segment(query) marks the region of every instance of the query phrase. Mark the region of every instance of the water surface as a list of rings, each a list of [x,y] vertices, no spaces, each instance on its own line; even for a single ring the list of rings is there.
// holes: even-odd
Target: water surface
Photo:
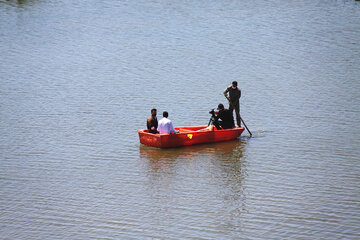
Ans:
[[[88,1],[84,2],[31,0],[13,1],[0,0],[0,226],[0,239],[360,239],[360,168],[359,164],[360,148],[360,80],[360,4],[356,1],[172,1]],[[151,108],[156,107],[159,113],[166,110],[175,126],[199,125],[206,124],[210,117],[207,111],[226,101],[221,92],[235,79],[242,90],[241,115],[254,135],[251,139],[246,132],[236,141],[163,150],[140,145],[136,130],[144,127]]]

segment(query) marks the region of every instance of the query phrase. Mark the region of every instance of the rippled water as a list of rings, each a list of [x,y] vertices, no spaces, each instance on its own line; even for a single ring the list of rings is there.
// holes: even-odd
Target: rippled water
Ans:
[[[0,152],[0,239],[360,239],[360,127],[360,44],[360,1],[281,1],[144,1],[54,1],[32,0],[12,1],[0,0]],[[236,141],[163,150],[140,145],[136,130],[144,127],[151,108],[156,107],[159,113],[167,109],[175,126],[207,124],[209,117],[208,111],[224,100],[221,92],[235,79],[242,90],[241,114],[254,136],[250,139],[246,132]]]

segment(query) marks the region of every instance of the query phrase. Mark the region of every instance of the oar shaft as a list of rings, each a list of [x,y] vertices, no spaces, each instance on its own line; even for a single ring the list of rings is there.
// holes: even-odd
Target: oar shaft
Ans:
[[[240,117],[241,120],[248,132],[249,132],[251,138],[252,134],[245,123],[243,119]]]

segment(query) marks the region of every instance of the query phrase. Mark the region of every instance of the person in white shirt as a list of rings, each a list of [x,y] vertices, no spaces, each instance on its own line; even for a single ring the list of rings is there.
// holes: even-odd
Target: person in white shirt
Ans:
[[[163,117],[158,123],[158,127],[157,129],[160,134],[166,134],[177,133],[180,132],[175,130],[173,125],[170,119],[166,118],[168,117],[168,112],[164,111],[163,113]]]

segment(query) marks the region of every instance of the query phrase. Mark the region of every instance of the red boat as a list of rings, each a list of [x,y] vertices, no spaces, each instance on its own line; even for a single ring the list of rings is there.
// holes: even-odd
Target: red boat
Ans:
[[[230,129],[220,130],[215,129],[214,131],[210,131],[206,130],[207,126],[190,126],[186,127],[176,127],[175,129],[179,131],[179,133],[173,134],[154,134],[148,133],[148,129],[138,130],[140,142],[142,144],[155,147],[164,148],[185,146],[197,144],[206,143],[225,141],[232,140],[238,138],[244,130],[244,128],[240,128],[238,127]],[[198,131],[202,129],[204,131]]]

